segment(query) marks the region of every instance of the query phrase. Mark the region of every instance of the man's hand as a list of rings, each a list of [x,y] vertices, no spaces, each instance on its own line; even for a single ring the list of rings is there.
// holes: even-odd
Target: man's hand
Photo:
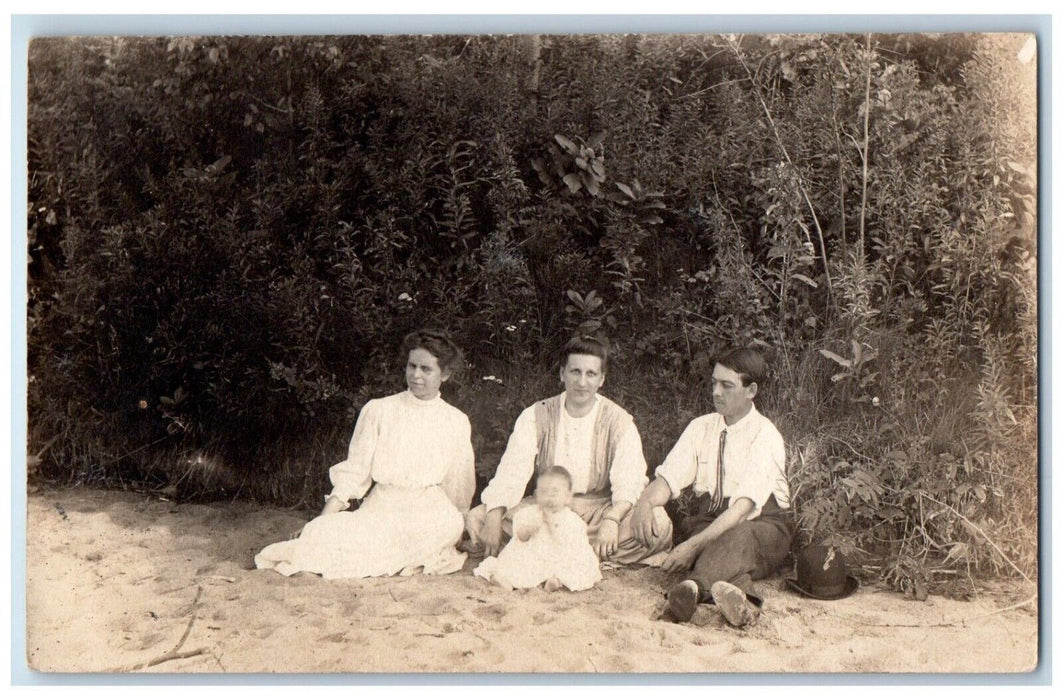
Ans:
[[[653,506],[640,498],[633,510],[631,522],[636,540],[643,545],[648,547],[660,533],[656,520],[653,513]]]
[[[671,497],[671,488],[663,477],[658,476],[645,488],[635,504],[632,515],[632,526],[635,539],[643,545],[648,547],[652,545],[656,538],[663,534],[654,515],[654,508],[667,504]]]
[[[494,508],[487,513],[480,538],[484,546],[484,557],[497,556],[501,549],[502,532],[503,508]]]
[[[671,573],[685,572],[691,569],[700,551],[700,546],[692,544],[690,539],[674,547],[671,551],[666,559],[660,567],[665,571]]]
[[[605,561],[611,558],[617,551],[619,539],[619,525],[615,520],[607,519],[603,519],[598,529],[596,546],[595,547],[596,553],[600,561]]]

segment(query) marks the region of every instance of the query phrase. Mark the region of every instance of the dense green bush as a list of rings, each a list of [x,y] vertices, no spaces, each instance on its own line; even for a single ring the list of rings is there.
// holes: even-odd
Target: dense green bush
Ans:
[[[50,479],[175,486],[185,495],[224,493],[314,504],[326,486],[326,467],[343,456],[356,413],[366,400],[403,386],[396,348],[403,334],[426,323],[450,328],[468,350],[469,370],[444,393],[472,418],[480,484],[490,477],[519,409],[559,389],[553,353],[575,331],[610,337],[617,355],[604,390],[636,415],[650,464],[659,463],[688,420],[708,410],[711,357],[731,344],[757,344],[772,360],[773,375],[759,402],[788,438],[789,466],[801,541],[834,539],[901,589],[917,595],[941,578],[968,571],[1036,574],[1036,69],[1015,59],[1024,36],[834,36],[771,37],[644,36],[39,39],[31,44],[29,81],[30,265],[29,344],[31,453],[41,457],[40,474]]]

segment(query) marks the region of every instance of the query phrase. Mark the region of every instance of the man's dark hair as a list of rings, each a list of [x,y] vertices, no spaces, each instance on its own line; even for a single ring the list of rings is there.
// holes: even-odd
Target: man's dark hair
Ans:
[[[754,382],[758,384],[758,388],[762,388],[767,376],[767,364],[760,352],[751,348],[737,348],[729,351],[718,359],[717,363],[739,374],[744,387]]]
[[[591,336],[577,336],[568,341],[562,349],[559,355],[559,366],[563,369],[566,365],[570,355],[575,354],[592,355],[601,359],[602,374],[607,373],[609,353],[608,345],[598,339]]]

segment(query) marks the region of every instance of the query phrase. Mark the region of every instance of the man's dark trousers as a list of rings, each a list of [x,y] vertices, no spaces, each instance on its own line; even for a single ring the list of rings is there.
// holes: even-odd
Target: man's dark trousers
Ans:
[[[727,581],[740,588],[755,605],[761,606],[764,600],[755,593],[753,581],[765,578],[774,573],[787,560],[794,532],[790,510],[780,508],[773,494],[764,506],[757,518],[739,523],[705,545],[700,552],[689,578],[697,582],[701,591],[701,602],[712,602],[710,588],[717,581]],[[711,512],[711,495],[707,493],[698,498],[698,513],[680,519],[680,534],[683,541],[707,528],[721,512]]]

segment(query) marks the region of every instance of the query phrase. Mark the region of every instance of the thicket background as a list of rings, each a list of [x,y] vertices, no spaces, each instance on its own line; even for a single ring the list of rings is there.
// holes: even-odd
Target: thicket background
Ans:
[[[360,406],[404,386],[397,346],[404,333],[426,324],[450,329],[467,350],[468,370],[443,393],[472,419],[480,487],[490,478],[516,415],[530,402],[559,391],[554,353],[575,332],[602,333],[616,353],[603,391],[634,413],[652,469],[692,418],[708,411],[712,357],[729,346],[753,344],[765,350],[774,371],[757,404],[784,432],[800,543],[832,539],[865,567],[910,595],[969,592],[971,574],[1037,575],[1036,66],[1022,35],[814,36],[223,37],[38,39],[31,44],[29,71],[29,460],[32,478],[177,490],[182,497],[238,496],[316,505],[327,488],[327,467],[342,458]]]

